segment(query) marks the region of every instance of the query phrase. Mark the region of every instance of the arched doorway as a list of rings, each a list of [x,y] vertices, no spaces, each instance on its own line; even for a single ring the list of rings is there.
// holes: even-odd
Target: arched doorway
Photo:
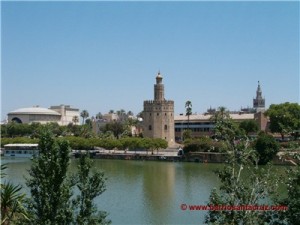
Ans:
[[[14,117],[13,119],[12,117],[12,122],[18,123],[22,123],[21,119],[17,118],[19,117]]]

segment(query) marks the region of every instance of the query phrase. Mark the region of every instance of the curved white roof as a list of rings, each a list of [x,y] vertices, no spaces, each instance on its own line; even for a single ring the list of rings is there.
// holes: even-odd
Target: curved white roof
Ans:
[[[34,107],[31,107],[27,108],[21,108],[10,112],[7,114],[35,114],[52,115],[60,115],[59,113],[53,110],[47,109],[48,108]]]

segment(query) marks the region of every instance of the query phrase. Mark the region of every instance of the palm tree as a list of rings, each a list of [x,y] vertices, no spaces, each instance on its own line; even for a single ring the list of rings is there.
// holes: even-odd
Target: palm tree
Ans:
[[[119,118],[119,121],[123,122],[124,120],[125,122],[126,116],[126,111],[123,109],[121,109],[116,112]]]
[[[3,225],[10,224],[14,224],[18,221],[23,220],[23,219],[28,220],[28,213],[25,208],[24,205],[25,200],[26,196],[24,193],[20,193],[22,186],[20,185],[14,185],[14,184],[10,182],[6,182],[3,184],[1,184],[1,224]],[[1,178],[2,178],[6,175],[3,171],[8,167],[4,164],[2,165],[1,166]]]
[[[96,114],[96,119],[102,119],[103,117],[102,113],[100,112]]]
[[[129,110],[127,113],[127,116],[133,116],[135,114],[133,112]]]
[[[115,111],[111,109],[110,111],[109,109],[109,114],[113,114],[114,112]]]
[[[191,101],[187,100],[189,101],[186,101],[185,105],[186,111],[186,116],[188,116],[188,129],[189,131],[190,116],[192,113],[192,105]]]
[[[217,111],[212,115],[211,120],[215,122],[216,123],[218,121],[223,121],[228,118],[230,118],[229,113],[226,108],[227,107],[222,106],[220,107],[219,107]]]
[[[83,110],[80,115],[83,119],[82,124],[84,124],[84,119],[89,117],[89,114],[87,110]]]
[[[79,121],[79,117],[78,116],[74,116],[72,119],[73,123],[76,125]]]

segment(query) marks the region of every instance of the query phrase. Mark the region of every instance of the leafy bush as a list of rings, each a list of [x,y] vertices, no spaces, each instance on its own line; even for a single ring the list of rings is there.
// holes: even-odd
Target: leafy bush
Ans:
[[[273,159],[273,158],[279,150],[279,145],[276,141],[273,136],[263,133],[261,134],[260,134],[256,141],[254,145],[259,157],[259,164],[263,164],[262,165],[266,164]]]
[[[184,142],[185,146],[184,147],[184,151],[185,153],[192,152],[209,152],[207,151],[214,152],[225,152],[226,150],[226,144],[222,141],[218,142],[211,139],[212,138],[204,137],[199,137],[201,138],[193,139],[189,139]]]

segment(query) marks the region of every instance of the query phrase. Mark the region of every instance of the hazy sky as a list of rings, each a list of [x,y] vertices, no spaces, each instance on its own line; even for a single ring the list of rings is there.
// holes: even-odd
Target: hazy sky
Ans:
[[[91,116],[98,112],[106,113],[111,109],[117,110],[121,109],[132,110],[135,114],[143,110],[143,101],[153,99],[153,88],[156,74],[160,69],[165,86],[165,98],[175,101],[175,113],[185,112],[184,105],[187,100],[191,100],[193,112],[203,112],[210,107],[225,106],[232,110],[238,110],[242,107],[252,106],[252,99],[255,95],[258,80],[260,81],[267,105],[285,102],[299,102],[299,2],[5,2],[1,1],[1,36],[2,40],[1,63],[1,112],[3,120],[8,112],[19,108],[37,105],[48,108],[52,105],[68,104],[81,110],[85,109],[89,111]]]

